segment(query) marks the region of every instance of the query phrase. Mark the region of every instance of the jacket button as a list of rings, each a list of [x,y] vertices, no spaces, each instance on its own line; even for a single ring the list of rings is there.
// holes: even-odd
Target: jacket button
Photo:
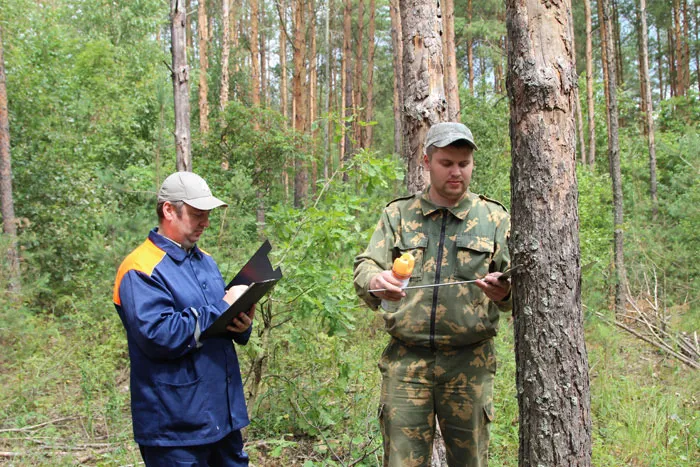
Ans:
[[[207,289],[207,285],[208,284],[204,283],[203,282],[202,287],[205,291]]]

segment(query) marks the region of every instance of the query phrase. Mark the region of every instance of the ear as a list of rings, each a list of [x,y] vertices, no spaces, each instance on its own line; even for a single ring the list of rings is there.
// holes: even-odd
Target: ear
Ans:
[[[429,157],[428,155],[424,153],[423,156],[423,161],[424,167],[426,171],[429,171],[429,164],[430,162]]]
[[[177,217],[177,213],[175,205],[167,201],[166,201],[163,206],[163,214],[165,219],[169,221],[170,221]]]

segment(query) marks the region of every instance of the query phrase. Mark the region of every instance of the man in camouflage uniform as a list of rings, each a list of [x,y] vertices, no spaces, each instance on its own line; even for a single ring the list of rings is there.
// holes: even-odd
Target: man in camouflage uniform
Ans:
[[[496,369],[493,338],[496,334],[500,311],[508,311],[511,307],[509,281],[497,279],[509,267],[510,261],[507,245],[510,225],[509,215],[501,204],[468,191],[473,167],[473,152],[476,148],[470,130],[460,123],[440,123],[431,127],[426,137],[424,163],[431,176],[431,185],[422,193],[393,201],[385,208],[367,249],[355,259],[354,284],[358,295],[375,310],[382,300],[400,301],[398,307],[383,313],[385,329],[392,337],[378,364],[383,377],[380,401],[380,419],[384,441],[384,466],[430,466],[436,415],[444,438],[449,466],[486,466],[489,436],[489,424],[493,419],[493,380]],[[415,256],[415,266],[408,286],[475,280],[469,284],[404,290],[391,272],[393,260],[407,251]]]

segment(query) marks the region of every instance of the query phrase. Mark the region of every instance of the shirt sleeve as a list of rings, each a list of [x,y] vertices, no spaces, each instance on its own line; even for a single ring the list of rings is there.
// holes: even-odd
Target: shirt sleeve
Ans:
[[[385,209],[377,225],[366,250],[355,258],[354,267],[354,284],[357,295],[365,301],[370,308],[375,309],[380,305],[381,299],[375,296],[368,291],[370,281],[374,275],[383,271],[391,269],[392,259],[392,253],[395,235],[394,230],[386,210]]]
[[[175,359],[195,350],[202,345],[199,341],[200,332],[208,327],[212,322],[228,308],[226,301],[220,300],[213,304],[198,307],[176,308],[172,295],[166,286],[158,278],[136,270],[131,270],[124,275],[119,287],[119,292],[124,323],[127,333],[145,354],[152,358]]]

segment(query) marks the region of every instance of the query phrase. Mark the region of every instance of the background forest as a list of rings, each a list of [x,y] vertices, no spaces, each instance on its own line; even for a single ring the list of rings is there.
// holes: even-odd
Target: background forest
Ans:
[[[406,192],[400,123],[401,84],[395,72],[395,0],[187,0],[187,54],[189,65],[193,168],[230,207],[216,213],[200,244],[215,257],[228,280],[266,237],[273,243],[272,260],[283,268],[285,279],[258,311],[250,345],[238,348],[253,421],[246,434],[254,465],[381,465],[381,438],[376,417],[380,380],[375,364],[387,340],[378,317],[354,297],[351,260],[364,249],[383,205]],[[13,465],[134,465],[141,461],[131,433],[126,338],[111,299],[116,267],[156,223],[154,194],[164,177],[176,169],[171,71],[169,3],[164,0],[0,0],[0,49],[4,54],[10,141],[3,169],[11,158],[12,201],[15,231],[0,235],[0,290],[0,461]],[[572,2],[580,99],[578,165],[582,290],[590,374],[594,466],[695,466],[700,459],[699,289],[700,123],[700,2],[696,0],[648,0],[646,15],[658,202],[653,202],[640,59],[644,54],[637,0],[614,0],[612,30],[616,68],[627,281],[625,312],[614,312],[613,199],[608,160],[608,102],[598,1]],[[510,204],[509,106],[506,93],[505,6],[501,1],[454,0],[455,49],[461,121],[472,129],[479,147],[471,190]],[[499,366],[495,392],[497,417],[492,429],[491,460],[494,466],[518,465],[518,423],[512,324],[505,316],[497,342]],[[587,36],[591,41],[589,74],[587,70]],[[587,5],[591,11],[590,35],[586,28]],[[10,170],[0,172],[1,183],[9,181]],[[12,251],[18,251],[19,269],[14,268]],[[586,99],[589,76],[593,99]]]

